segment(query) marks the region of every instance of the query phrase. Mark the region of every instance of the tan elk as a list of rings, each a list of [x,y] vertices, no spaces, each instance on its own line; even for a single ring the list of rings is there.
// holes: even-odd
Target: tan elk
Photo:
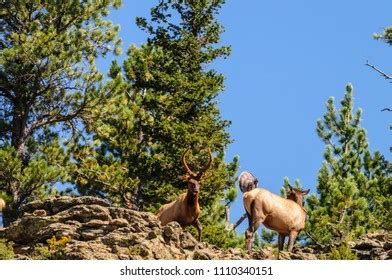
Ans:
[[[198,230],[198,240],[201,241],[202,226],[198,218],[200,213],[199,198],[200,184],[204,177],[206,172],[210,167],[212,163],[212,156],[210,148],[208,148],[208,153],[209,159],[207,164],[198,173],[192,172],[186,161],[186,156],[189,150],[189,149],[184,152],[181,159],[182,164],[187,174],[182,178],[187,181],[188,187],[187,192],[182,194],[175,200],[162,206],[158,211],[157,216],[163,226],[170,222],[174,221],[178,222],[183,229],[187,226],[192,225]]]
[[[246,236],[246,249],[250,252],[252,248],[252,242],[253,234],[262,223],[268,228],[275,231],[279,234],[278,244],[279,250],[283,250],[284,242],[286,236],[289,235],[288,250],[291,253],[298,233],[305,227],[306,213],[302,206],[303,196],[309,193],[309,190],[304,191],[295,189],[289,186],[289,192],[286,199],[274,194],[267,190],[262,188],[257,188],[245,193],[243,199],[244,205],[249,221],[249,226],[245,234]]]

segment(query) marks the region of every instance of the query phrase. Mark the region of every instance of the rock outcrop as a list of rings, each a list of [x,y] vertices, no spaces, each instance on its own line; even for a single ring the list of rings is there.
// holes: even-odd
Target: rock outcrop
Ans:
[[[392,260],[392,233],[387,232],[383,231],[382,232],[372,233],[366,235],[366,236],[362,237],[354,242],[350,244],[353,252],[357,255],[358,259],[365,260]]]
[[[0,230],[0,237],[13,242],[16,255],[18,259],[28,259],[33,256],[35,248],[47,245],[47,240],[54,236],[60,238],[65,237],[69,239],[62,250],[61,259],[120,259],[124,260],[133,259],[240,259],[249,258],[239,249],[230,249],[226,251],[219,250],[218,248],[196,240],[189,232],[183,231],[178,223],[173,222],[161,227],[154,214],[126,209],[112,207],[107,201],[93,197],[67,197],[63,196],[29,203],[24,208],[24,216],[6,228]]]
[[[51,198],[41,201],[34,201],[26,205],[23,209],[24,215],[5,229],[0,229],[0,238],[13,242],[14,251],[17,259],[26,259],[37,258],[37,249],[48,248],[57,254],[51,254],[50,258],[70,259],[120,259],[124,260],[135,259],[193,259],[197,260],[224,259],[236,260],[241,259],[277,259],[277,249],[265,248],[248,255],[243,250],[236,248],[223,250],[203,242],[198,242],[189,232],[182,230],[178,223],[173,222],[162,227],[154,214],[126,209],[113,207],[107,201],[93,197],[68,197],[64,196]],[[359,259],[392,259],[392,234],[385,232],[370,234],[350,244],[352,251],[356,253]],[[312,260],[325,258],[325,254],[315,247],[296,247],[292,253],[286,252],[280,252],[279,259]],[[56,244],[51,244],[48,239],[54,240]]]
[[[360,238],[354,242],[349,243],[351,250],[359,260],[392,260],[392,232],[380,231],[376,233],[370,233]],[[307,260],[328,259],[328,254],[329,250],[328,246],[321,248],[318,246],[308,246],[304,247],[294,247],[293,252],[281,251],[278,259],[287,260]],[[260,259],[277,259],[277,252],[270,247],[267,247],[256,252],[253,258]]]

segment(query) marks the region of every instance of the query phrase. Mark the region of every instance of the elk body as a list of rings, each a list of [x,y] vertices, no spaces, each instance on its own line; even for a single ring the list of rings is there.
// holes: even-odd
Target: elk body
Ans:
[[[286,199],[272,193],[266,189],[258,188],[245,193],[243,201],[249,222],[249,226],[246,232],[246,247],[249,252],[251,251],[253,234],[262,223],[268,228],[275,231],[279,234],[278,244],[279,250],[283,250],[284,241],[286,236],[289,236],[288,251],[291,252],[293,248],[295,240],[299,232],[305,227],[306,213],[302,206],[303,196],[307,194],[309,190],[303,191],[295,189],[291,187]]]
[[[187,192],[182,194],[175,200],[162,206],[157,213],[157,217],[160,221],[162,226],[170,222],[174,221],[178,222],[183,229],[187,226],[192,225],[198,230],[198,240],[201,241],[202,226],[198,218],[200,213],[199,198],[200,184],[206,172],[212,163],[212,157],[211,150],[208,149],[209,160],[205,167],[198,173],[192,172],[186,162],[186,155],[188,151],[187,149],[182,156],[181,161],[186,171],[184,178],[187,182],[188,188]]]

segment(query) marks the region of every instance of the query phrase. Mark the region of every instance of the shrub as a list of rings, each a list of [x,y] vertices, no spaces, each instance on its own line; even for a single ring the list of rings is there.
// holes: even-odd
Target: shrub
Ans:
[[[4,239],[0,239],[0,260],[5,260],[14,259],[15,255],[14,256],[13,246],[13,242],[8,242]]]
[[[66,236],[63,236],[58,239],[55,235],[53,237],[47,240],[47,245],[39,245],[34,248],[33,257],[35,259],[51,260],[62,259],[64,258],[64,251],[68,242],[72,239],[71,238]]]

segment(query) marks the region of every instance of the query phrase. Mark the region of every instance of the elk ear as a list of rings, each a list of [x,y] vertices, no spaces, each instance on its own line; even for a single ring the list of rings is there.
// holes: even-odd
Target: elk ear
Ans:
[[[303,191],[302,192],[303,195],[307,195],[309,193],[310,189]]]
[[[294,190],[294,188],[289,184],[288,186],[290,191],[293,192]]]

